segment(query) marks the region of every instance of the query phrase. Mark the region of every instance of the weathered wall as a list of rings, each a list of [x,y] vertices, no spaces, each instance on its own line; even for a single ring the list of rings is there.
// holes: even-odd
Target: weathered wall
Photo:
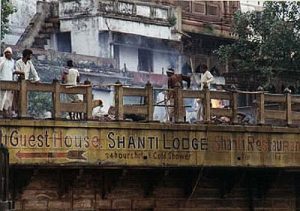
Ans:
[[[171,66],[172,66],[177,69],[178,69],[178,55],[169,53],[154,52],[153,56],[154,64],[154,72],[158,74],[162,73],[162,69],[164,69],[164,74],[166,74],[167,69]]]
[[[109,31],[144,36],[153,38],[180,41],[180,35],[172,32],[172,28],[169,23],[169,18],[172,14],[172,8],[159,5],[150,4],[139,2],[128,2],[124,1],[115,3],[111,1],[83,0],[85,1],[60,1],[59,7],[60,29],[63,32],[71,32],[72,51],[81,54],[95,56],[99,56],[103,55],[101,47],[104,47],[98,42],[104,40],[99,40],[99,31]]]
[[[77,52],[75,53],[80,54],[92,56],[100,56],[100,47],[98,33],[99,33],[98,24],[98,18],[94,17],[89,18],[85,17],[86,18],[81,18],[69,20],[61,21],[60,30],[60,31],[65,32],[71,32],[71,40],[72,52]]]
[[[166,170],[158,169],[128,170],[80,169],[63,169],[37,170],[12,168],[11,173],[11,192],[16,200],[15,207],[17,211],[64,210],[138,210],[169,211],[263,211],[292,211],[299,210],[299,173],[278,170],[216,169],[170,169]]]
[[[120,68],[123,68],[125,63],[126,65],[127,70],[132,71],[137,71],[138,63],[138,50],[137,48],[121,46],[119,48],[119,54]]]
[[[80,54],[94,56],[100,56],[101,49],[98,35],[99,31],[110,31],[108,30],[124,33],[126,33],[144,36],[161,39],[171,39],[170,29],[168,27],[164,27],[160,26],[134,22],[115,19],[111,19],[100,17],[86,17],[84,18],[61,20],[61,24],[60,29],[63,32],[71,32],[71,37],[72,51]]]
[[[166,52],[162,53],[162,52],[157,51],[156,52],[154,48],[152,52],[153,54],[153,73],[160,74],[162,74],[162,67],[164,70],[164,74],[166,74],[166,70],[171,66],[177,68],[178,62],[177,64],[178,58],[179,57],[175,54],[171,54],[174,52],[169,52],[169,54]],[[138,58],[138,48],[122,46],[119,46],[119,54],[120,52],[119,58],[121,70],[124,67],[124,63],[126,63],[127,70],[132,71],[138,71],[138,67],[139,63]]]
[[[136,166],[141,167],[199,167],[203,166],[212,167],[236,167],[299,168],[300,152],[299,130],[297,128],[249,126],[210,125],[149,123],[125,122],[101,122],[93,121],[83,122],[32,120],[1,120],[0,141],[8,147],[10,154],[10,164],[28,165],[53,166],[53,165],[66,166],[72,165],[81,166],[124,167]]]

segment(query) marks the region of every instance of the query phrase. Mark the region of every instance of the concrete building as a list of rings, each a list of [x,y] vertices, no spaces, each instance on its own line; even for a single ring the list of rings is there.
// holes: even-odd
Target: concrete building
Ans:
[[[219,64],[217,58],[213,53],[220,45],[233,42],[235,38],[231,32],[232,18],[233,13],[239,8],[239,2],[226,1],[222,2],[174,1],[170,0],[160,1],[130,1],[124,0],[120,1],[108,0],[70,0],[66,1],[60,0],[59,1],[37,2],[37,12],[16,45],[33,48],[50,49],[61,52],[111,59],[115,61],[110,67],[102,69],[91,68],[87,71],[82,70],[80,75],[91,80],[95,86],[101,87],[105,84],[115,83],[110,76],[110,69],[119,71],[119,80],[123,83],[129,83],[133,85],[143,86],[149,81],[156,87],[165,87],[167,83],[166,70],[171,66],[175,68],[177,72],[187,74],[191,73],[190,62],[195,70],[201,64],[207,64],[215,76],[220,76],[227,68]],[[101,90],[94,95],[101,96]],[[104,94],[109,96],[108,92]]]
[[[46,5],[39,7],[46,12],[39,11],[40,15],[28,31],[17,43],[29,47],[37,47],[92,56],[116,59],[117,68],[127,71],[161,74],[170,66],[175,67],[180,72],[185,62],[192,58],[195,67],[201,63],[207,63],[210,68],[215,67],[216,59],[212,57],[213,51],[221,45],[232,41],[231,25],[232,15],[239,7],[239,2],[233,2],[229,1],[221,2],[175,1],[125,1],[101,0],[61,1]]]
[[[178,18],[178,13],[174,7],[160,5],[141,2],[134,2],[126,1],[121,2],[109,1],[85,0],[81,1],[59,1],[52,9],[52,13],[40,19],[46,19],[54,16],[58,17],[59,27],[51,33],[46,43],[40,44],[37,39],[29,41],[34,33],[27,33],[29,36],[19,40],[18,44],[22,44],[28,46],[40,47],[59,51],[106,58],[113,58],[117,60],[117,68],[127,71],[137,71],[162,74],[162,70],[166,70],[170,66],[178,66],[178,60],[181,34],[177,33],[178,24],[175,23]],[[39,30],[37,36],[41,34]]]

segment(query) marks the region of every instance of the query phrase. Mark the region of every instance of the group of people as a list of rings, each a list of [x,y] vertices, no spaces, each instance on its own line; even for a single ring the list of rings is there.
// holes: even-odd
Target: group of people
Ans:
[[[3,51],[3,57],[0,58],[0,81],[13,81],[18,80],[19,77],[29,80],[34,83],[40,83],[40,78],[31,60],[33,54],[32,50],[28,49],[23,50],[22,54],[22,58],[16,61],[13,58],[13,53],[12,48],[8,47]],[[7,90],[0,90],[0,111],[4,118],[12,117],[17,114],[18,108],[18,92],[15,92]],[[79,75],[79,71],[73,67],[73,62],[74,61],[71,60],[67,61],[67,67],[63,70],[61,78],[62,78],[62,83],[67,85],[74,86],[78,84],[80,80]],[[67,101],[71,102],[80,100],[79,99],[78,95],[69,94],[71,95],[66,95]]]
[[[177,87],[184,88],[184,81],[189,89],[193,85],[193,89],[202,90],[206,85],[210,90],[210,85],[214,78],[207,66],[203,63],[195,72],[192,68],[192,76],[186,76],[182,74],[175,74],[175,70],[172,68],[167,69],[168,83],[168,91],[165,91],[158,94],[157,100],[162,107],[156,107],[154,113],[154,119],[159,120],[163,122],[170,121],[170,122],[174,121],[174,88]],[[8,47],[3,51],[3,57],[0,58],[0,80],[5,81],[12,81],[17,80],[18,77],[22,77],[26,80],[29,80],[36,83],[40,83],[40,78],[31,60],[33,54],[32,50],[28,49],[23,50],[21,58],[15,62],[13,58],[12,48]],[[0,111],[4,117],[13,117],[18,109],[18,92],[15,92],[7,90],[0,90]],[[63,84],[71,86],[77,86],[80,81],[79,71],[74,67],[72,59],[67,62],[67,67],[62,72],[61,78]],[[196,114],[197,121],[203,120],[203,107],[201,99],[195,99],[193,103],[192,108]],[[64,95],[67,102],[76,102],[80,101],[79,96],[75,94]],[[77,119],[73,114],[69,114],[71,119]]]
[[[31,80],[34,82],[39,82],[40,78],[31,60],[33,54],[32,50],[28,49],[23,50],[22,54],[22,58],[21,58],[15,62],[12,56],[13,54],[11,47],[7,47],[3,53],[3,57],[0,58],[0,80],[7,81],[12,81],[17,79],[17,77],[23,77],[27,80]],[[0,112],[2,112],[3,117],[10,117],[14,115],[14,111],[17,111],[18,108],[17,103],[18,94],[8,90],[0,90]]]
[[[192,71],[192,75],[188,76],[180,74],[175,74],[175,70],[172,68],[167,69],[168,82],[168,86],[169,92],[162,92],[158,94],[157,98],[157,102],[159,107],[156,107],[154,113],[154,119],[163,122],[174,122],[174,90],[169,90],[177,87],[184,88],[184,82],[186,82],[187,88],[190,88],[192,83],[194,90],[203,90],[206,85],[210,90],[210,84],[214,81],[214,77],[208,69],[207,65],[203,64],[196,69],[196,71]],[[203,107],[201,99],[195,99],[192,106],[193,109],[196,114],[198,122],[203,120]]]

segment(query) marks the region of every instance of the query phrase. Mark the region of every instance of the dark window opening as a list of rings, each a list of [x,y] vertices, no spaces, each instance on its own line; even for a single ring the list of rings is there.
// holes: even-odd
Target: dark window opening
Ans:
[[[120,53],[119,46],[115,45],[114,45],[113,49],[114,53],[113,53],[115,61],[116,59],[117,68],[123,67],[122,66],[122,64],[120,64]]]
[[[57,50],[60,52],[72,52],[71,43],[71,33],[69,32],[60,32],[62,33],[57,33],[56,36],[57,46]]]
[[[153,72],[153,55],[152,51],[143,49],[138,49],[138,70],[141,71],[149,72]]]
[[[196,13],[205,14],[205,3],[194,3],[193,6],[193,12]]]
[[[207,8],[207,14],[210,15],[214,15],[214,16],[218,15],[218,7],[216,6],[208,5]]]

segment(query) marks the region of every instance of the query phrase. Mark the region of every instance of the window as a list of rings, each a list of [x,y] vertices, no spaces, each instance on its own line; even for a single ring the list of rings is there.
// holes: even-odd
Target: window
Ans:
[[[210,3],[203,1],[196,1],[192,3],[192,13],[196,14],[205,15],[209,15],[218,16],[219,14],[219,5],[218,5],[215,3]],[[226,5],[225,6],[226,8]]]
[[[180,6],[182,10],[186,12],[190,12],[190,6],[191,2],[189,1],[176,1],[176,5]]]
[[[59,32],[61,33],[57,33],[56,36],[57,46],[57,50],[60,52],[70,52],[72,51],[71,44],[71,33],[69,32]]]
[[[205,14],[205,3],[200,3],[196,2],[198,3],[193,3],[193,13],[196,13]]]
[[[218,15],[218,6],[212,5],[207,5],[207,15],[214,15],[214,16]]]
[[[138,70],[141,71],[149,72],[153,72],[153,55],[152,51],[144,49],[138,49]]]
[[[110,47],[109,36],[109,32],[105,31],[100,31],[99,34],[99,43],[100,49],[99,56],[105,58],[110,58]]]

